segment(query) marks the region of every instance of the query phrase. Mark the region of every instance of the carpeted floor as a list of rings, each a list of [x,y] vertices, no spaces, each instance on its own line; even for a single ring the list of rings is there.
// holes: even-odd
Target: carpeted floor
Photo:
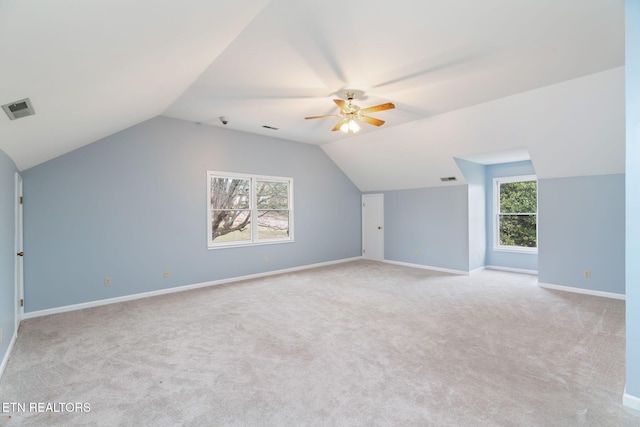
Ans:
[[[622,406],[625,359],[624,302],[539,288],[535,277],[488,270],[466,277],[366,261],[358,261],[327,267],[83,310],[24,321],[0,386],[0,402],[26,403],[26,412],[14,411],[7,426],[427,426],[640,426],[640,414]],[[88,403],[77,412],[29,412],[29,403]]]

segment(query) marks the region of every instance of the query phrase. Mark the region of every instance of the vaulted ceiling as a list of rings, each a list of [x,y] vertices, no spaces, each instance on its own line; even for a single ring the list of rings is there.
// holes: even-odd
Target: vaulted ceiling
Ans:
[[[451,0],[342,1],[304,2],[297,0],[184,0],[180,2],[149,0],[38,1],[0,0],[0,27],[5,35],[0,40],[0,104],[30,97],[37,115],[13,121],[0,116],[0,146],[22,170],[159,115],[268,136],[319,145],[363,191],[440,185],[439,176],[460,175],[454,156],[486,163],[530,157],[542,177],[623,172],[624,166],[624,0]],[[332,99],[353,88],[365,94],[355,102],[362,107],[393,101],[397,109],[370,114],[387,122],[379,128],[365,124],[356,136],[331,131],[338,119],[303,120],[305,116],[337,114],[338,110]],[[228,118],[228,125],[221,124],[220,115]]]

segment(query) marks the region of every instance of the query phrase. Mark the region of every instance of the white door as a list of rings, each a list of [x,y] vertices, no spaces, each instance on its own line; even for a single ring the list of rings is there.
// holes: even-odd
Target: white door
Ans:
[[[16,173],[15,178],[15,249],[16,253],[15,262],[15,298],[16,296],[14,315],[14,321],[15,331],[17,332],[19,324],[24,312],[23,301],[24,290],[23,285],[23,215],[22,192],[22,179],[20,174]]]
[[[384,260],[384,203],[383,194],[368,194],[362,196],[362,232],[363,240],[362,245],[364,258],[372,260],[380,261]]]

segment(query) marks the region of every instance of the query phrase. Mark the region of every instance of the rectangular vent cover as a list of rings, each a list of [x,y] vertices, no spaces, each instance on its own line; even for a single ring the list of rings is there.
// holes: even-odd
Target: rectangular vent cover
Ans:
[[[2,107],[5,112],[10,119],[13,120],[24,117],[30,116],[35,114],[33,107],[29,98],[25,98],[8,104],[2,105]]]
[[[266,125],[263,125],[262,127],[267,129],[274,130],[279,130],[279,128],[274,127]]]
[[[458,179],[454,176],[452,177],[442,177],[440,178],[442,182],[446,182],[455,181]]]

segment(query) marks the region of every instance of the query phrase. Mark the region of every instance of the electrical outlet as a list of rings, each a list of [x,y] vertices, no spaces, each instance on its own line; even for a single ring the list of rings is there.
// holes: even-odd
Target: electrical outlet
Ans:
[[[419,252],[420,251],[416,250],[414,252],[414,257],[418,257],[419,256]]]
[[[111,284],[111,277],[106,277],[104,280],[104,285],[106,286],[110,286]]]
[[[584,270],[584,272],[583,273],[585,278],[591,278],[591,274],[590,270]]]
[[[164,270],[164,278],[169,278],[170,276],[170,271],[168,270]]]
[[[343,252],[345,255],[348,251],[348,247],[345,245],[343,248]]]
[[[3,328],[0,328],[0,343],[3,342],[4,336]]]
[[[267,264],[269,263],[269,257],[265,256],[264,259],[264,263]]]

